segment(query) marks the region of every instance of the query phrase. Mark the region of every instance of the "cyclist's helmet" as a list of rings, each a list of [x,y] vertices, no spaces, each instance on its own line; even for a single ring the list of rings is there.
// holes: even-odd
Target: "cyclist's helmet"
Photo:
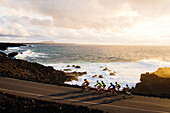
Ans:
[[[85,82],[87,79],[84,79]]]

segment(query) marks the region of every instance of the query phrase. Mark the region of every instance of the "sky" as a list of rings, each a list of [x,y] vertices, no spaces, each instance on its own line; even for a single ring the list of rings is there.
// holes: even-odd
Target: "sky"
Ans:
[[[57,43],[79,43],[92,44],[135,45],[170,45],[170,0],[0,0],[0,42],[33,42],[50,41],[54,41]]]

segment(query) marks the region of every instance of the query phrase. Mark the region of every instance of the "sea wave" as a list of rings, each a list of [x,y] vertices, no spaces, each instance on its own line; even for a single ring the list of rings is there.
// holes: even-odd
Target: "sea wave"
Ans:
[[[33,52],[32,50],[28,49],[28,50],[21,52],[15,57],[18,59],[25,59],[26,57],[35,58],[39,57],[40,58],[45,58],[46,56],[46,54],[37,52]]]
[[[64,83],[71,84],[75,84],[80,85],[82,84],[84,79],[88,79],[91,83],[90,86],[93,87],[96,83],[97,80],[102,81],[104,81],[107,85],[108,86],[111,82],[113,83],[117,82],[121,84],[123,88],[127,84],[129,84],[131,87],[136,85],[136,83],[140,82],[140,77],[141,73],[152,72],[156,71],[159,67],[170,67],[170,62],[167,62],[155,60],[148,59],[150,60],[145,59],[137,62],[121,62],[103,63],[65,63],[47,64],[43,64],[47,66],[52,66],[56,69],[59,70],[70,69],[73,71],[81,72],[86,71],[87,73],[87,74],[83,76],[79,76],[79,80],[77,81],[66,82]],[[69,66],[76,65],[80,65],[81,67],[81,69],[77,69],[73,67],[67,67],[67,65],[71,65]],[[101,75],[105,78],[101,78],[97,77],[93,78],[94,75]],[[102,70],[106,67],[110,69],[112,71],[104,71]],[[115,70],[116,74],[114,77],[112,74],[112,76],[109,74],[114,72]]]

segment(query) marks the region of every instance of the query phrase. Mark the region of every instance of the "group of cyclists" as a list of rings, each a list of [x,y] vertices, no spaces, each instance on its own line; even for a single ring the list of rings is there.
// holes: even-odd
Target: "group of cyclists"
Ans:
[[[121,92],[120,91],[121,85],[117,82],[114,83],[116,84],[110,83],[110,86],[109,86],[107,91],[112,93],[113,94]],[[101,82],[97,80],[96,82],[98,82],[94,85],[95,89],[99,92],[104,91],[106,91],[106,85],[103,80],[102,82],[101,80]],[[84,81],[83,85],[88,89],[90,89],[89,84],[91,83],[86,79],[84,79]],[[125,88],[124,88],[126,92],[124,93],[128,93],[126,94],[130,93],[130,89],[131,90],[129,86],[128,87],[128,83]]]

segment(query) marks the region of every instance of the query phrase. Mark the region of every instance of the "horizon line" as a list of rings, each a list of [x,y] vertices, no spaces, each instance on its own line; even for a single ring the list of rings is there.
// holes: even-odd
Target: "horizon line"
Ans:
[[[0,40],[0,43],[16,43],[31,44],[63,44],[68,45],[66,44],[71,45],[100,45],[115,46],[170,46],[170,45],[160,45],[152,44],[154,45],[150,44],[114,44],[108,43],[110,44],[104,43],[76,43],[72,42],[68,43],[70,42],[63,43],[61,42],[49,41],[35,42],[1,42]]]

